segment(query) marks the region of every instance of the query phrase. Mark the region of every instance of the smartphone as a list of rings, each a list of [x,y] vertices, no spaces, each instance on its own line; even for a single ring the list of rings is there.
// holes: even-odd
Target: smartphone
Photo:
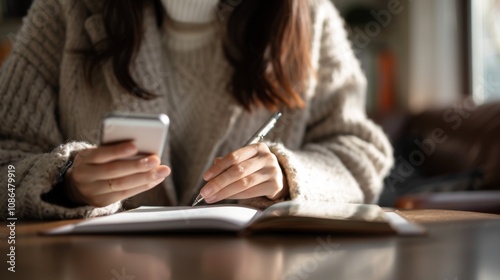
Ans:
[[[126,113],[114,112],[106,115],[102,121],[101,132],[101,145],[112,144],[127,141],[133,141],[139,151],[140,156],[155,154],[161,157],[164,147],[170,122],[168,116],[164,114],[160,114]]]

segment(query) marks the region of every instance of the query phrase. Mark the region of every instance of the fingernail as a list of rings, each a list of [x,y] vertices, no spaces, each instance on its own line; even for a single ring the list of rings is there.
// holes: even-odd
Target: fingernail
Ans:
[[[217,200],[217,194],[216,194],[212,196],[204,199],[206,203],[211,203]]]
[[[155,177],[158,178],[158,179],[167,177],[169,174],[168,170],[163,169],[161,170],[157,172],[156,171]]]
[[[149,157],[141,160],[144,165],[148,168],[153,168],[159,165],[159,162],[156,157]]]
[[[157,185],[161,183],[166,179],[164,178],[161,179],[156,181],[155,180],[154,184]]]
[[[201,191],[201,193],[203,197],[203,198],[207,198],[210,197],[213,192],[213,188],[211,187],[204,187]]]
[[[211,172],[206,172],[203,176],[204,180],[207,181],[211,180],[213,175]]]

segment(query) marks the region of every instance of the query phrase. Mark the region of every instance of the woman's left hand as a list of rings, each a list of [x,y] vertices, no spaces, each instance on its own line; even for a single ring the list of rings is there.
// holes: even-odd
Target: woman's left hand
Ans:
[[[288,186],[276,157],[269,149],[267,145],[262,143],[257,143],[234,151],[222,158],[217,158],[211,168],[204,173],[203,177],[208,183],[201,189],[201,193],[206,203],[214,203],[226,199],[245,199],[264,196],[272,200],[278,199],[284,196],[288,193]]]

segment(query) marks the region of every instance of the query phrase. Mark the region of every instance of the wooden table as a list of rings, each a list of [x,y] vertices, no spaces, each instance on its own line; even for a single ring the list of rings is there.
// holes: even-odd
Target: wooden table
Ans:
[[[408,218],[423,224],[430,231],[426,237],[319,235],[269,235],[251,236],[243,238],[230,235],[168,235],[164,234],[146,235],[118,235],[66,236],[50,237],[36,235],[37,231],[68,223],[64,221],[44,223],[27,223],[19,222],[16,231],[16,273],[7,272],[6,255],[9,248],[5,238],[9,231],[2,224],[0,249],[1,266],[0,279],[83,279],[87,280],[102,279],[108,280],[199,279],[257,279],[261,280],[282,279],[400,279],[451,280],[474,279],[500,279],[500,216],[487,214],[438,210],[413,210],[401,212]]]

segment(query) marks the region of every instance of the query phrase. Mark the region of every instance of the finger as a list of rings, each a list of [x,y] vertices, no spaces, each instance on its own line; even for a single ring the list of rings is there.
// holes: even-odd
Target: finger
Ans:
[[[123,191],[141,186],[159,180],[163,179],[170,175],[171,171],[167,166],[161,166],[149,172],[135,174],[128,176],[110,180],[104,181],[109,185],[108,191],[110,190],[114,192],[118,192]]]
[[[205,202],[210,203],[214,203],[228,198],[234,196],[247,190],[263,183],[268,179],[268,176],[262,175],[264,174],[254,173],[239,180],[231,184],[224,188],[220,191],[212,196],[205,198]]]
[[[265,144],[261,143],[250,145],[237,150],[230,153],[221,159],[204,173],[203,177],[205,181],[209,181],[213,178],[217,176],[228,169],[232,166],[256,156],[261,153],[264,153],[270,149]]]
[[[276,185],[274,182],[270,181],[266,181],[258,185],[253,186],[253,187],[233,195],[225,199],[236,199],[236,200],[253,198],[257,197],[266,196],[270,196],[274,195],[274,192],[276,192]]]
[[[133,160],[120,160],[98,165],[94,164],[82,166],[78,171],[78,174],[73,174],[77,176],[77,177],[88,178],[93,181],[113,179],[128,176],[133,174],[142,173],[153,169],[159,166],[161,162],[157,155],[153,155],[145,158]]]
[[[234,165],[226,171],[211,180],[202,188],[200,192],[204,199],[208,198],[217,193],[231,184],[239,180],[252,174],[265,167],[266,162],[258,158],[253,158],[238,164]]]
[[[120,192],[135,188],[144,185],[161,180],[167,177],[170,173],[170,169],[166,166],[161,166],[151,171],[132,175],[115,179],[103,180],[95,183],[99,187],[94,190],[94,195],[100,195],[115,192]]]
[[[105,194],[94,197],[88,204],[98,207],[104,207],[111,204],[131,197],[141,193],[149,190],[155,187],[165,180],[165,178],[152,182],[133,188],[116,192],[107,193]]]
[[[82,161],[86,163],[95,164],[100,164],[109,162],[130,157],[136,155],[138,151],[137,147],[131,142],[126,142],[122,143],[102,146],[96,148],[88,149],[83,152],[78,153],[77,156]]]

